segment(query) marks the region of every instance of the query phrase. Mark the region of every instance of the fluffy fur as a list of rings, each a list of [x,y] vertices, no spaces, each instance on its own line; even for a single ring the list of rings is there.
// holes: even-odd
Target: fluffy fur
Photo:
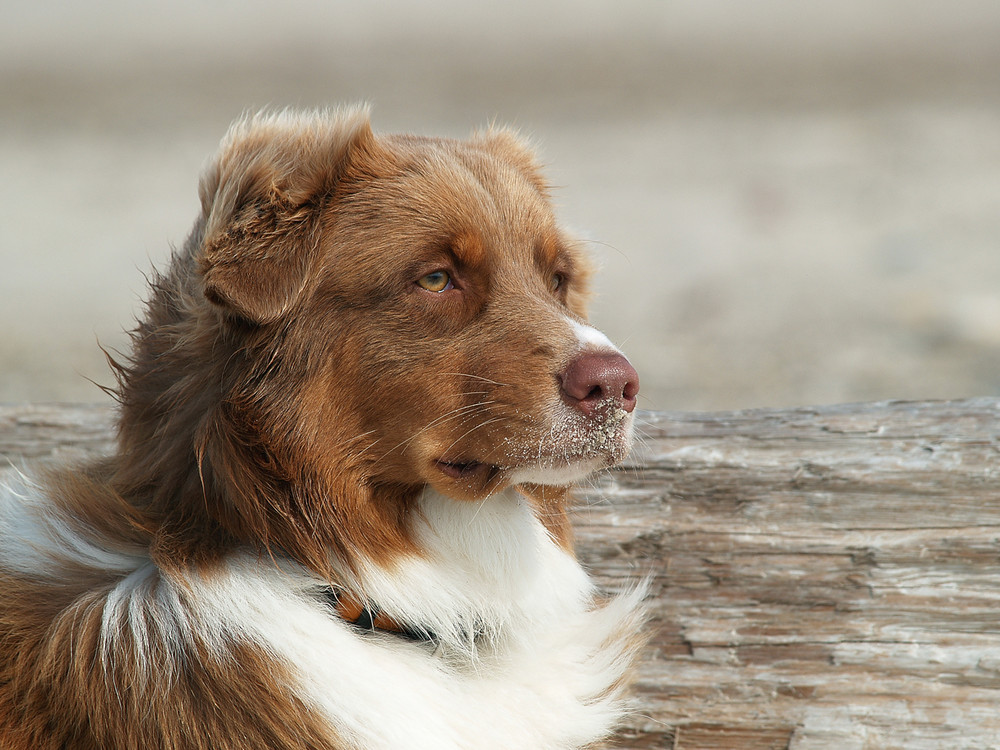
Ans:
[[[129,361],[117,365],[120,414],[116,455],[89,465],[8,476],[0,490],[0,744],[12,750],[117,749],[578,748],[605,737],[620,717],[628,667],[639,643],[641,591],[602,600],[575,559],[566,511],[568,485],[626,455],[638,378],[623,356],[583,319],[589,267],[579,247],[557,227],[534,156],[513,133],[493,130],[459,141],[372,134],[364,109],[339,112],[251,117],[234,125],[201,182],[202,213],[185,245],[153,288]],[[340,594],[375,607],[416,637],[361,627],[340,617],[330,598]]]

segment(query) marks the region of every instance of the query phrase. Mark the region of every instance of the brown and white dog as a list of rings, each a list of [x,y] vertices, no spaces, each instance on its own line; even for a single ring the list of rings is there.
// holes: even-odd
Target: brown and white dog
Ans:
[[[259,116],[236,123],[200,183],[202,216],[165,274],[157,277],[128,362],[118,365],[118,453],[90,465],[29,476],[12,472],[0,490],[0,746],[8,750],[89,749],[578,748],[607,736],[624,709],[623,691],[641,624],[641,590],[604,600],[573,556],[566,486],[624,458],[630,443],[638,377],[624,356],[584,320],[589,267],[577,244],[557,227],[537,164],[527,147],[511,132],[491,130],[463,141],[372,134],[365,109]]]

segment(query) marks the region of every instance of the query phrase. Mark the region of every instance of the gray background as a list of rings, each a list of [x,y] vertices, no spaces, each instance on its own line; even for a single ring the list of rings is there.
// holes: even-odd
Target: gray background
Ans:
[[[106,399],[89,380],[112,382],[96,342],[121,348],[144,293],[144,274],[182,241],[195,215],[197,174],[231,120],[247,109],[370,100],[376,129],[459,136],[492,121],[515,124],[539,144],[565,222],[586,235],[604,268],[592,319],[624,347],[642,374],[644,408],[712,409],[892,398],[933,398],[1000,393],[1000,1],[704,0],[351,2],[287,0],[56,3],[4,3],[0,43],[0,401]]]

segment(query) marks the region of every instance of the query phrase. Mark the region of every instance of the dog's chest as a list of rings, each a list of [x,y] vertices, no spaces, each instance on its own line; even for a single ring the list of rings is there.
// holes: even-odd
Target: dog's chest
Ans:
[[[531,626],[565,609],[580,610],[591,594],[591,584],[573,557],[553,542],[529,502],[512,489],[478,502],[455,501],[428,490],[422,498],[414,532],[423,554],[406,559],[387,569],[373,566],[363,572],[359,584],[372,599],[393,610],[393,614],[411,622],[432,624],[437,632],[447,636],[450,622],[468,629],[472,624],[492,634]]]
[[[363,632],[301,598],[271,603],[271,610],[282,613],[269,632],[258,632],[272,650],[293,666],[299,697],[327,715],[339,733],[365,747],[404,748],[448,748],[573,747],[601,736],[617,710],[595,700],[617,676],[597,651],[615,626],[590,608],[593,587],[575,560],[551,540],[525,501],[512,493],[477,504],[458,503],[428,493],[422,501],[422,520],[417,531],[426,553],[382,571],[374,567],[361,575],[365,596],[396,619],[419,624],[435,636],[433,642],[415,642],[386,632]],[[253,620],[261,627],[273,618],[260,615]]]

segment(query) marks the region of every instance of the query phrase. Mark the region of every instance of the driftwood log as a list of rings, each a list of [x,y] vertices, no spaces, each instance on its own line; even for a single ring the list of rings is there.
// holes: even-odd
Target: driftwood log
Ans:
[[[626,465],[583,489],[577,519],[578,552],[606,589],[617,589],[642,576],[652,576],[652,638],[640,664],[636,695],[639,708],[618,744],[628,748],[850,750],[1000,748],[1000,399],[931,403],[888,403],[706,414],[643,413],[643,441]],[[37,459],[72,459],[112,449],[112,412],[105,406],[0,406],[0,454],[15,464]]]

